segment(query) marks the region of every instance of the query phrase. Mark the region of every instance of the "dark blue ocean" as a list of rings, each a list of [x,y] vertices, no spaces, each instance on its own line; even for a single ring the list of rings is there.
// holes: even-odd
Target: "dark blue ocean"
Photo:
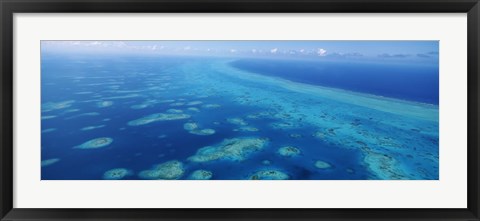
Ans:
[[[233,66],[260,74],[287,79],[293,81],[303,83],[343,89],[353,91],[406,100],[425,103],[438,104],[439,98],[439,71],[438,66],[429,64],[407,63],[386,63],[376,62],[342,61],[283,60],[251,59],[242,59],[233,63]]]
[[[416,65],[346,63],[333,62],[287,61],[242,59],[234,61],[218,58],[105,55],[64,55],[43,53],[41,66],[42,132],[42,180],[153,179],[197,179],[201,178],[219,180],[260,179],[353,180],[374,179],[438,179],[438,117],[431,119],[438,111],[438,69]],[[302,93],[302,84],[280,86],[272,79],[257,78],[250,74],[287,79],[299,83],[342,89],[346,91],[334,96],[323,94],[322,88],[316,93]],[[351,96],[361,96],[357,100],[367,99],[369,106],[350,103]],[[387,100],[368,96],[350,95],[348,91],[399,99]],[[389,111],[379,107],[392,107]]]

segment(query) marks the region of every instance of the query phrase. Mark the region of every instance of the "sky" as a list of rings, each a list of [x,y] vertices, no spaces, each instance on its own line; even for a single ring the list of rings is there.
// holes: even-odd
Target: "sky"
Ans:
[[[122,54],[183,55],[229,57],[254,57],[277,58],[303,58],[333,60],[343,59],[358,60],[385,60],[403,62],[415,62],[438,63],[439,44],[438,41],[42,41],[42,52],[51,53],[93,53],[97,54],[106,53]]]

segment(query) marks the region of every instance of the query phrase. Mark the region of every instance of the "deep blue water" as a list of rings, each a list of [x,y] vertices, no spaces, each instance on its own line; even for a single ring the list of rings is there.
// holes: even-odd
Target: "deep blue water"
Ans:
[[[438,66],[433,65],[401,63],[386,63],[335,61],[270,60],[262,59],[243,59],[233,62],[233,66],[265,75],[278,77],[297,82],[336,88],[388,97],[425,103],[438,104],[439,100],[439,71]]]
[[[175,160],[183,164],[184,174],[177,179],[186,179],[193,171],[201,169],[211,171],[214,179],[247,179],[257,171],[274,170],[287,174],[290,179],[341,180],[378,179],[438,179],[438,122],[420,119],[384,112],[312,95],[288,91],[275,85],[237,78],[233,75],[224,74],[225,70],[211,66],[220,59],[208,58],[168,57],[129,57],[116,55],[88,56],[70,56],[42,54],[42,108],[67,101],[68,105],[42,110],[42,117],[55,116],[50,119],[42,119],[42,130],[56,129],[42,134],[42,161],[58,158],[58,162],[42,166],[42,180],[90,180],[103,179],[104,172],[116,168],[124,168],[131,172],[122,179],[141,179],[140,173],[162,163]],[[306,83],[325,81],[324,87],[334,83],[340,88],[361,91],[370,87],[353,82],[359,79],[372,87],[378,80],[388,85],[400,80],[400,70],[414,70],[406,67],[393,71],[394,79],[379,78],[381,72],[390,68],[353,65],[346,67],[325,63],[325,68],[331,72],[336,67],[342,77],[329,77],[323,74],[317,78],[312,74],[304,76]],[[262,150],[249,153],[243,161],[222,159],[205,162],[193,162],[189,160],[200,148],[219,145],[224,139],[268,138],[268,142]],[[263,64],[252,61],[241,60],[234,65],[250,70],[254,67],[256,73],[272,75],[273,71],[278,72],[278,77],[293,79],[288,70],[312,70],[315,65],[297,61]],[[132,127],[128,122],[156,113],[168,113],[172,108],[189,115],[188,119],[160,121]],[[426,84],[427,78],[420,77],[408,93],[397,85],[397,89],[388,91],[385,86],[377,86],[383,94],[405,92],[405,98],[424,92],[425,98],[410,99],[420,101],[435,93],[433,82],[430,88],[417,89],[418,85]],[[108,137],[114,140],[110,145],[95,149],[73,148],[94,138]],[[184,129],[184,123],[196,123],[203,128],[215,129],[215,134],[205,136],[193,134]],[[278,155],[278,149],[284,146],[294,146],[301,150],[301,154],[292,158]],[[228,122],[233,118],[240,118],[259,131],[235,131],[242,127]],[[315,168],[314,163],[318,160],[329,163],[332,167],[324,169]],[[364,77],[354,77],[347,70],[369,69],[358,73]],[[97,102],[112,101],[112,106],[99,107]],[[289,123],[295,127],[274,127],[279,123]],[[103,127],[84,131],[83,127],[99,125]],[[150,102],[150,106],[140,109],[133,107]],[[201,101],[203,104],[186,106],[191,101]],[[217,104],[219,108],[206,108],[205,104]],[[260,117],[248,117],[259,113],[268,113]],[[196,107],[200,111],[190,111],[191,107]],[[435,103],[434,95],[429,102]],[[320,138],[313,135],[321,133]],[[174,103],[185,103],[178,106]]]

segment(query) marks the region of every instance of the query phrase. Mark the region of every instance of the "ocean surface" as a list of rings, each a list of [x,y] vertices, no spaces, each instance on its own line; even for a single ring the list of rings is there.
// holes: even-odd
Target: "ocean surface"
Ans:
[[[337,61],[287,60],[241,59],[232,63],[233,66],[249,71],[270,76],[284,78],[296,82],[304,83],[336,88],[394,98],[405,100],[434,104],[438,105],[439,95],[439,73],[438,66],[429,64],[415,64],[395,63],[367,62]]]
[[[213,58],[106,55],[64,55],[43,53],[41,66],[42,132],[41,148],[42,180],[159,179],[203,179],[226,180],[262,179],[325,180],[437,180],[439,176],[438,165],[439,126],[438,111],[438,69],[427,66],[411,65],[326,62]]]

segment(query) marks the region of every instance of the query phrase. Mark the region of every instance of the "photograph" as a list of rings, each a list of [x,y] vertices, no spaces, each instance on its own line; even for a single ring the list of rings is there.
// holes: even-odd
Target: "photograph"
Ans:
[[[40,44],[41,72],[41,114],[41,145],[41,180],[191,180],[284,180],[439,180],[439,40],[187,40],[42,40]]]

